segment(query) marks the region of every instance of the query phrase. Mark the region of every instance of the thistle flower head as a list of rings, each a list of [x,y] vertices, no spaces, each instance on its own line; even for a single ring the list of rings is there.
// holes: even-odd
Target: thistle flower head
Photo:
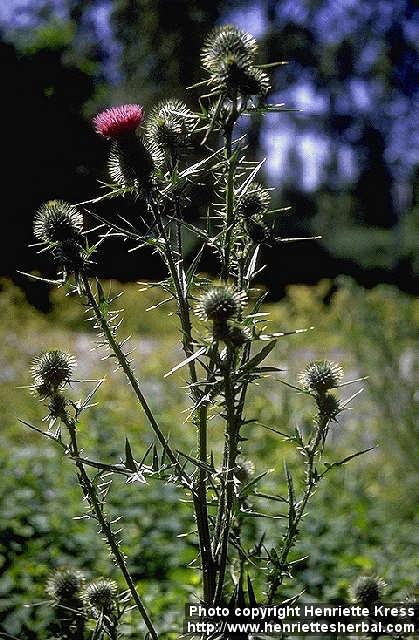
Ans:
[[[243,73],[239,86],[239,92],[247,96],[256,96],[265,97],[271,87],[268,75],[260,69],[256,68],[251,68]]]
[[[86,251],[80,242],[75,239],[70,238],[59,242],[53,249],[53,257],[58,266],[62,268],[76,273],[82,271],[89,263]]]
[[[239,197],[236,207],[236,214],[246,219],[253,217],[261,217],[267,212],[269,205],[270,198],[268,190],[263,188],[259,183],[251,183],[245,193]]]
[[[247,96],[258,96],[262,97],[266,95],[270,87],[269,79],[266,73],[261,70],[251,66],[244,62],[242,58],[237,58],[230,56],[220,63],[217,70],[211,75],[210,82],[214,89],[226,93],[229,97],[234,98],[237,93]]]
[[[183,102],[175,99],[169,99],[161,102],[152,112],[146,126],[146,134],[151,146],[156,148],[158,152],[163,153],[168,152],[173,153],[177,153],[182,150],[185,146],[194,123],[194,119],[192,113]]]
[[[111,107],[96,115],[93,120],[93,124],[96,132],[103,137],[113,139],[135,133],[136,130],[143,120],[144,114],[144,108],[136,104],[126,104],[115,107]]]
[[[75,357],[63,351],[55,350],[43,352],[35,357],[32,363],[31,370],[34,380],[35,386],[40,388],[45,395],[49,395],[70,382],[73,369],[76,363]]]
[[[47,582],[46,589],[48,594],[54,602],[62,604],[68,604],[80,599],[81,592],[84,580],[82,573],[73,569],[60,569],[51,574]]]
[[[241,66],[250,66],[254,61],[257,50],[257,45],[253,36],[231,25],[224,25],[224,26],[216,28],[210,33],[204,43],[201,54],[201,59],[202,65],[208,72],[213,73],[219,69],[221,63],[225,62],[227,59],[240,61]]]
[[[34,235],[40,241],[49,243],[62,241],[71,238],[79,238],[83,229],[83,216],[74,205],[65,202],[60,200],[52,200],[42,205],[35,216],[34,223]]]
[[[110,152],[108,167],[111,180],[118,185],[125,188],[135,188],[144,187],[150,184],[150,177],[154,167],[154,163],[151,151],[141,137],[123,138],[113,140]]]
[[[256,244],[268,244],[274,240],[274,235],[272,229],[265,224],[261,221],[256,220],[252,218],[245,219],[245,227],[250,239]]]
[[[316,401],[319,412],[320,415],[330,420],[334,420],[342,410],[342,406],[339,400],[335,394],[331,393],[327,393],[325,394],[321,394],[316,396]]]
[[[231,287],[225,286],[213,287],[202,295],[195,308],[196,315],[204,320],[211,320],[215,322],[223,322],[231,318],[237,317],[240,311],[245,305],[247,301],[247,297],[244,292],[236,291]]]
[[[101,578],[88,584],[84,592],[84,598],[87,604],[93,611],[106,613],[112,611],[114,605],[118,590],[116,582],[107,578]]]
[[[227,344],[237,348],[242,346],[251,340],[252,336],[251,330],[247,327],[243,327],[233,323],[222,321],[214,324],[214,337],[218,340],[222,340]]]
[[[55,392],[49,399],[48,408],[48,413],[51,418],[61,418],[65,416],[68,402],[66,398],[63,394],[59,392]]]
[[[300,382],[306,390],[316,393],[324,393],[330,389],[338,386],[342,380],[343,374],[342,368],[336,363],[326,360],[321,361],[313,361],[309,363],[299,377]]]
[[[386,584],[382,578],[373,576],[360,576],[350,589],[352,597],[354,601],[368,607],[378,602],[382,597],[385,590]]]

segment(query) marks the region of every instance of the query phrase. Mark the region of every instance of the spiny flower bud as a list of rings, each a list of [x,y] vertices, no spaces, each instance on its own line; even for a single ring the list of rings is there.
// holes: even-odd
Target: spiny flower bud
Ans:
[[[80,242],[74,239],[68,239],[60,242],[54,247],[52,252],[54,259],[58,266],[69,272],[73,272],[77,273],[83,271],[88,265],[90,261],[87,256],[87,252]]]
[[[252,336],[251,330],[247,327],[242,327],[236,324],[233,324],[229,322],[222,321],[214,323],[214,338],[224,341],[225,343],[237,348],[242,346],[251,340]]]
[[[73,369],[76,363],[75,357],[63,351],[55,350],[51,350],[40,354],[34,358],[31,368],[32,375],[34,379],[35,386],[40,388],[45,395],[50,395],[57,390],[70,382]]]
[[[245,221],[245,227],[250,239],[256,244],[261,244],[272,245],[275,241],[275,236],[273,230],[261,221],[256,221],[252,218],[250,218]]]
[[[242,61],[242,65],[250,66],[254,61],[257,50],[257,45],[253,36],[240,30],[234,26],[228,25],[224,25],[213,30],[207,38],[202,48],[201,57],[202,66],[210,73],[217,72],[221,63],[229,56]]]
[[[70,569],[60,569],[51,574],[47,582],[46,589],[49,596],[58,604],[72,604],[76,601],[80,600],[81,592],[84,580],[82,573],[76,570]]]
[[[114,607],[118,589],[115,581],[107,578],[101,578],[88,584],[84,592],[84,598],[88,606],[94,611],[98,613],[102,612],[107,613],[111,612]]]
[[[386,584],[382,578],[371,576],[360,576],[351,588],[351,594],[354,601],[368,607],[378,602],[382,597],[385,590]]]
[[[83,217],[74,205],[68,203],[61,200],[52,200],[42,205],[35,216],[34,225],[34,234],[37,239],[43,242],[52,243],[66,240],[70,238],[80,238],[83,228]]]
[[[241,94],[248,96],[256,96],[265,97],[270,88],[270,83],[268,75],[260,69],[256,68],[250,68],[252,69],[245,70],[239,84],[239,90]]]
[[[95,116],[93,122],[96,132],[100,135],[107,138],[114,139],[133,134],[141,123],[144,117],[144,108],[136,104],[126,104],[119,106],[107,109]]]
[[[111,180],[118,185],[125,188],[133,187],[138,189],[140,187],[149,187],[154,165],[152,154],[142,138],[132,136],[128,138],[121,138],[113,141],[110,153],[108,167]]]
[[[237,316],[242,308],[244,307],[247,301],[247,297],[244,292],[236,291],[231,287],[214,287],[202,295],[195,308],[196,315],[204,320],[211,320],[215,322],[222,322]]]
[[[336,395],[332,393],[328,393],[324,394],[316,395],[316,402],[320,415],[330,420],[334,420],[337,416],[342,410],[342,407]]]
[[[214,91],[224,93],[233,100],[237,94],[248,96],[258,95],[264,97],[269,89],[269,78],[262,70],[249,66],[245,59],[235,56],[229,53],[225,60],[222,61],[216,71],[213,72],[209,81],[212,86]]]
[[[150,144],[158,153],[163,154],[167,152],[173,154],[177,154],[184,148],[186,144],[194,124],[194,118],[192,113],[183,102],[173,99],[169,99],[160,103],[152,112],[146,126],[146,132],[147,138]]]
[[[332,388],[336,388],[341,382],[343,375],[343,371],[339,364],[326,360],[321,361],[313,361],[309,363],[299,377],[300,382],[306,390],[316,393],[324,393]]]
[[[269,79],[266,73],[253,67],[250,67],[240,58],[229,56],[220,65],[217,71],[212,74],[210,81],[214,88],[220,91],[224,91],[229,97],[234,98],[237,93],[247,96],[259,95],[260,96],[265,96],[269,89]]]
[[[62,393],[56,392],[50,398],[48,405],[48,410],[50,418],[62,418],[66,416],[66,410],[68,402],[66,398]]]
[[[259,183],[251,183],[245,193],[239,197],[236,207],[236,214],[246,219],[254,217],[262,217],[268,210],[270,198],[268,190],[263,188]]]

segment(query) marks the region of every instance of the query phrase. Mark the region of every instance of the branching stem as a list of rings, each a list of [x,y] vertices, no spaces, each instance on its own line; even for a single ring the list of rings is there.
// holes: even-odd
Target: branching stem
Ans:
[[[88,302],[91,307],[109,345],[116,357],[119,364],[127,377],[134,392],[147,417],[152,428],[156,436],[177,472],[183,485],[190,490],[192,488],[191,481],[189,477],[182,468],[178,459],[160,428],[145,397],[142,392],[138,381],[127,359],[113,333],[93,294],[88,277],[83,274],[82,279],[84,289]]]

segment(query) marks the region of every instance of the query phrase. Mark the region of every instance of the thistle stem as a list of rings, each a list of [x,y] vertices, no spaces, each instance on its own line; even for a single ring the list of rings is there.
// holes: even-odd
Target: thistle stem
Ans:
[[[202,569],[204,602],[212,602],[215,585],[215,567],[212,553],[207,504],[207,475],[206,470],[199,468],[197,481],[194,487],[193,498],[194,508],[197,525]],[[159,232],[164,241],[166,262],[175,287],[182,333],[182,347],[187,358],[193,354],[192,326],[190,315],[190,306],[184,284],[186,279],[183,267],[183,260],[180,231],[178,227],[178,249],[179,253],[177,265],[175,261],[171,245],[159,213],[154,211],[152,203],[151,205]],[[207,465],[207,406],[199,406],[197,423],[198,439],[198,456],[200,461]],[[190,380],[193,385],[198,379],[195,363],[193,360],[189,365]],[[192,394],[193,401],[198,402],[201,396],[198,388],[194,386]],[[178,202],[176,208],[177,217],[179,217]]]
[[[119,364],[127,377],[134,392],[147,417],[152,428],[155,434],[171,462],[177,471],[180,479],[186,488],[191,489],[191,480],[182,468],[175,454],[168,443],[158,424],[146,399],[141,390],[139,383],[120,346],[115,338],[111,329],[94,296],[90,286],[90,283],[86,275],[82,275],[82,282],[87,299],[90,305],[110,347],[115,355]]]
[[[71,454],[75,458],[75,464],[79,473],[78,478],[82,489],[94,513],[102,532],[105,537],[114,558],[124,578],[133,599],[148,629],[153,640],[157,640],[158,636],[144,603],[136,588],[127,566],[124,556],[120,549],[117,541],[98,497],[96,489],[85,470],[83,463],[79,460],[79,451],[77,442],[76,427],[74,421],[67,419],[65,422],[69,432],[71,443],[70,448]]]
[[[305,448],[306,456],[306,474],[305,489],[301,500],[298,504],[293,522],[288,528],[282,548],[278,564],[279,571],[275,571],[274,575],[271,581],[268,596],[268,604],[272,604],[278,589],[281,585],[283,580],[283,575],[282,570],[285,566],[290,552],[295,543],[299,524],[305,512],[305,508],[317,485],[318,479],[316,479],[314,462],[322,442],[325,431],[327,428],[327,420],[320,422],[315,431],[312,442]]]
[[[225,143],[227,166],[226,199],[226,226],[225,239],[224,262],[222,268],[222,274],[221,276],[224,281],[227,281],[229,276],[229,272],[231,248],[232,230],[234,219],[234,167],[231,161],[232,153],[232,147],[233,125],[229,125],[225,131]]]
[[[226,426],[223,471],[223,483],[217,520],[218,532],[218,539],[215,537],[215,544],[219,549],[218,558],[219,556],[218,569],[219,573],[214,601],[215,605],[221,602],[227,563],[228,543],[231,524],[231,520],[234,504],[234,471],[238,449],[238,439],[239,431],[235,408],[235,391],[231,376],[231,372],[234,356],[234,352],[231,348],[227,348],[227,359],[224,377],[224,387],[226,411]]]

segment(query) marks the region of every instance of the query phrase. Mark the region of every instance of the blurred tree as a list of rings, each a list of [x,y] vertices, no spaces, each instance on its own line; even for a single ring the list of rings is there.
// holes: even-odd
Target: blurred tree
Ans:
[[[149,104],[168,95],[185,98],[185,88],[199,80],[199,56],[203,38],[220,17],[224,2],[220,0],[172,0],[168,3],[164,0],[113,0],[112,23],[115,35],[122,48],[120,69],[123,75],[122,93],[137,99],[140,94],[142,101]]]
[[[32,213],[41,201],[57,195],[75,201],[95,190],[95,178],[103,178],[103,148],[95,138],[85,117],[108,103],[140,100],[147,108],[168,94],[192,101],[183,89],[200,79],[199,52],[203,37],[216,23],[230,21],[258,35],[262,60],[289,60],[289,64],[273,72],[273,100],[302,108],[302,113],[273,117],[262,130],[257,118],[248,127],[255,158],[268,154],[266,181],[279,188],[278,201],[294,206],[294,214],[277,221],[279,233],[300,235],[320,232],[325,236],[321,244],[303,244],[291,255],[279,246],[264,252],[269,264],[265,277],[279,296],[288,282],[310,282],[344,272],[369,285],[384,280],[412,291],[417,283],[409,233],[416,225],[410,221],[415,158],[414,139],[414,102],[418,73],[415,39],[415,17],[413,0],[335,3],[331,0],[52,0],[31,0],[8,19],[6,38],[16,44],[2,44],[0,53],[10,97],[1,107],[9,125],[6,137],[8,160],[6,176],[11,198],[6,204],[8,223],[0,265],[1,273],[13,273],[17,267],[34,268],[23,248],[30,235]],[[103,274],[129,279],[153,274],[155,266],[147,264],[146,274],[136,262],[121,264],[116,256],[100,266]],[[25,191],[14,188],[24,174],[32,177]],[[29,114],[36,126],[22,127]],[[9,242],[19,232],[15,247]]]
[[[3,129],[2,140],[7,153],[3,169],[3,182],[7,187],[3,201],[3,231],[0,241],[0,273],[14,275],[17,269],[33,268],[42,263],[42,258],[36,266],[26,246],[32,241],[32,221],[35,209],[44,201],[55,197],[72,200],[85,198],[95,186],[94,176],[98,166],[98,143],[94,134],[86,124],[82,115],[83,104],[92,96],[94,90],[92,78],[78,68],[63,63],[64,47],[42,48],[25,55],[19,54],[13,45],[0,42],[0,61],[3,82],[9,98],[0,103],[0,115],[2,122],[7,124]]]

